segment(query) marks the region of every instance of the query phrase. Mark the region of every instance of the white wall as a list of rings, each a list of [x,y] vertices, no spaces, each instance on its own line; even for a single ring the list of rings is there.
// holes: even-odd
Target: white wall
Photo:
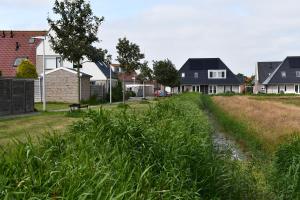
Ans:
[[[90,80],[92,81],[107,80],[106,76],[102,73],[102,72],[94,62],[88,62],[84,63],[82,67],[81,72],[83,72],[92,76],[93,76]]]

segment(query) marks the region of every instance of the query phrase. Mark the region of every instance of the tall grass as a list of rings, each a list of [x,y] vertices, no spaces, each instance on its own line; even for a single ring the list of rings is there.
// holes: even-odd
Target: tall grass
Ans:
[[[205,115],[199,108],[200,100],[198,94],[184,94],[158,103],[141,113],[136,113],[129,109],[120,108],[114,111],[91,111],[78,123],[74,124],[67,135],[54,135],[47,138],[38,145],[34,145],[30,142],[17,144],[15,148],[4,150],[0,158],[0,198],[5,199],[139,199],[268,199],[258,186],[257,181],[251,170],[245,167],[237,161],[218,156],[214,151],[211,139],[211,128]]]
[[[255,137],[251,131],[251,127],[246,126],[241,119],[238,119],[233,117],[224,111],[217,105],[212,100],[209,96],[201,96],[201,107],[210,111],[226,131],[234,136],[241,143],[245,145],[247,149],[253,153],[253,164],[258,166],[269,186],[265,189],[276,196],[271,197],[273,198],[280,199],[300,199],[300,137],[296,135],[275,149],[273,153],[269,152],[263,148],[262,142]]]

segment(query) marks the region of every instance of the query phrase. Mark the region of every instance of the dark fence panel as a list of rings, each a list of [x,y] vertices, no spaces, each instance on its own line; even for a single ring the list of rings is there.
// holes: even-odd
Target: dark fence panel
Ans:
[[[32,112],[34,111],[34,81],[32,80],[14,79],[9,79],[1,78],[0,81],[0,116],[2,115],[19,114],[23,113]]]

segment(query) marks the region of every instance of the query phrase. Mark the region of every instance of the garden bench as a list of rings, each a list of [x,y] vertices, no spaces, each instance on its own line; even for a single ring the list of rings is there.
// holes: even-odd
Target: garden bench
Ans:
[[[78,104],[71,104],[70,106],[69,104],[70,111],[73,111],[78,110],[82,108],[87,108],[88,110],[89,106],[90,105],[84,104],[86,105]]]

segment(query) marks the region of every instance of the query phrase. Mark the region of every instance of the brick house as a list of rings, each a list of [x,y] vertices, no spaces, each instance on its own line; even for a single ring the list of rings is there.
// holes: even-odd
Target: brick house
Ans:
[[[78,101],[78,82],[77,71],[75,70],[63,67],[60,67],[55,69],[49,70],[45,73],[46,77],[46,100],[49,102],[57,102],[74,103]],[[90,78],[93,76],[80,72],[80,88],[81,100],[88,100],[90,97]]]
[[[2,30],[4,31],[0,31],[0,71],[2,72],[2,76],[7,77],[16,77],[16,67],[20,64],[23,59],[29,59],[36,66],[36,49],[38,45],[39,45],[41,41],[37,39],[33,39],[32,37],[39,36],[43,36],[47,34],[47,31],[8,31]]]

